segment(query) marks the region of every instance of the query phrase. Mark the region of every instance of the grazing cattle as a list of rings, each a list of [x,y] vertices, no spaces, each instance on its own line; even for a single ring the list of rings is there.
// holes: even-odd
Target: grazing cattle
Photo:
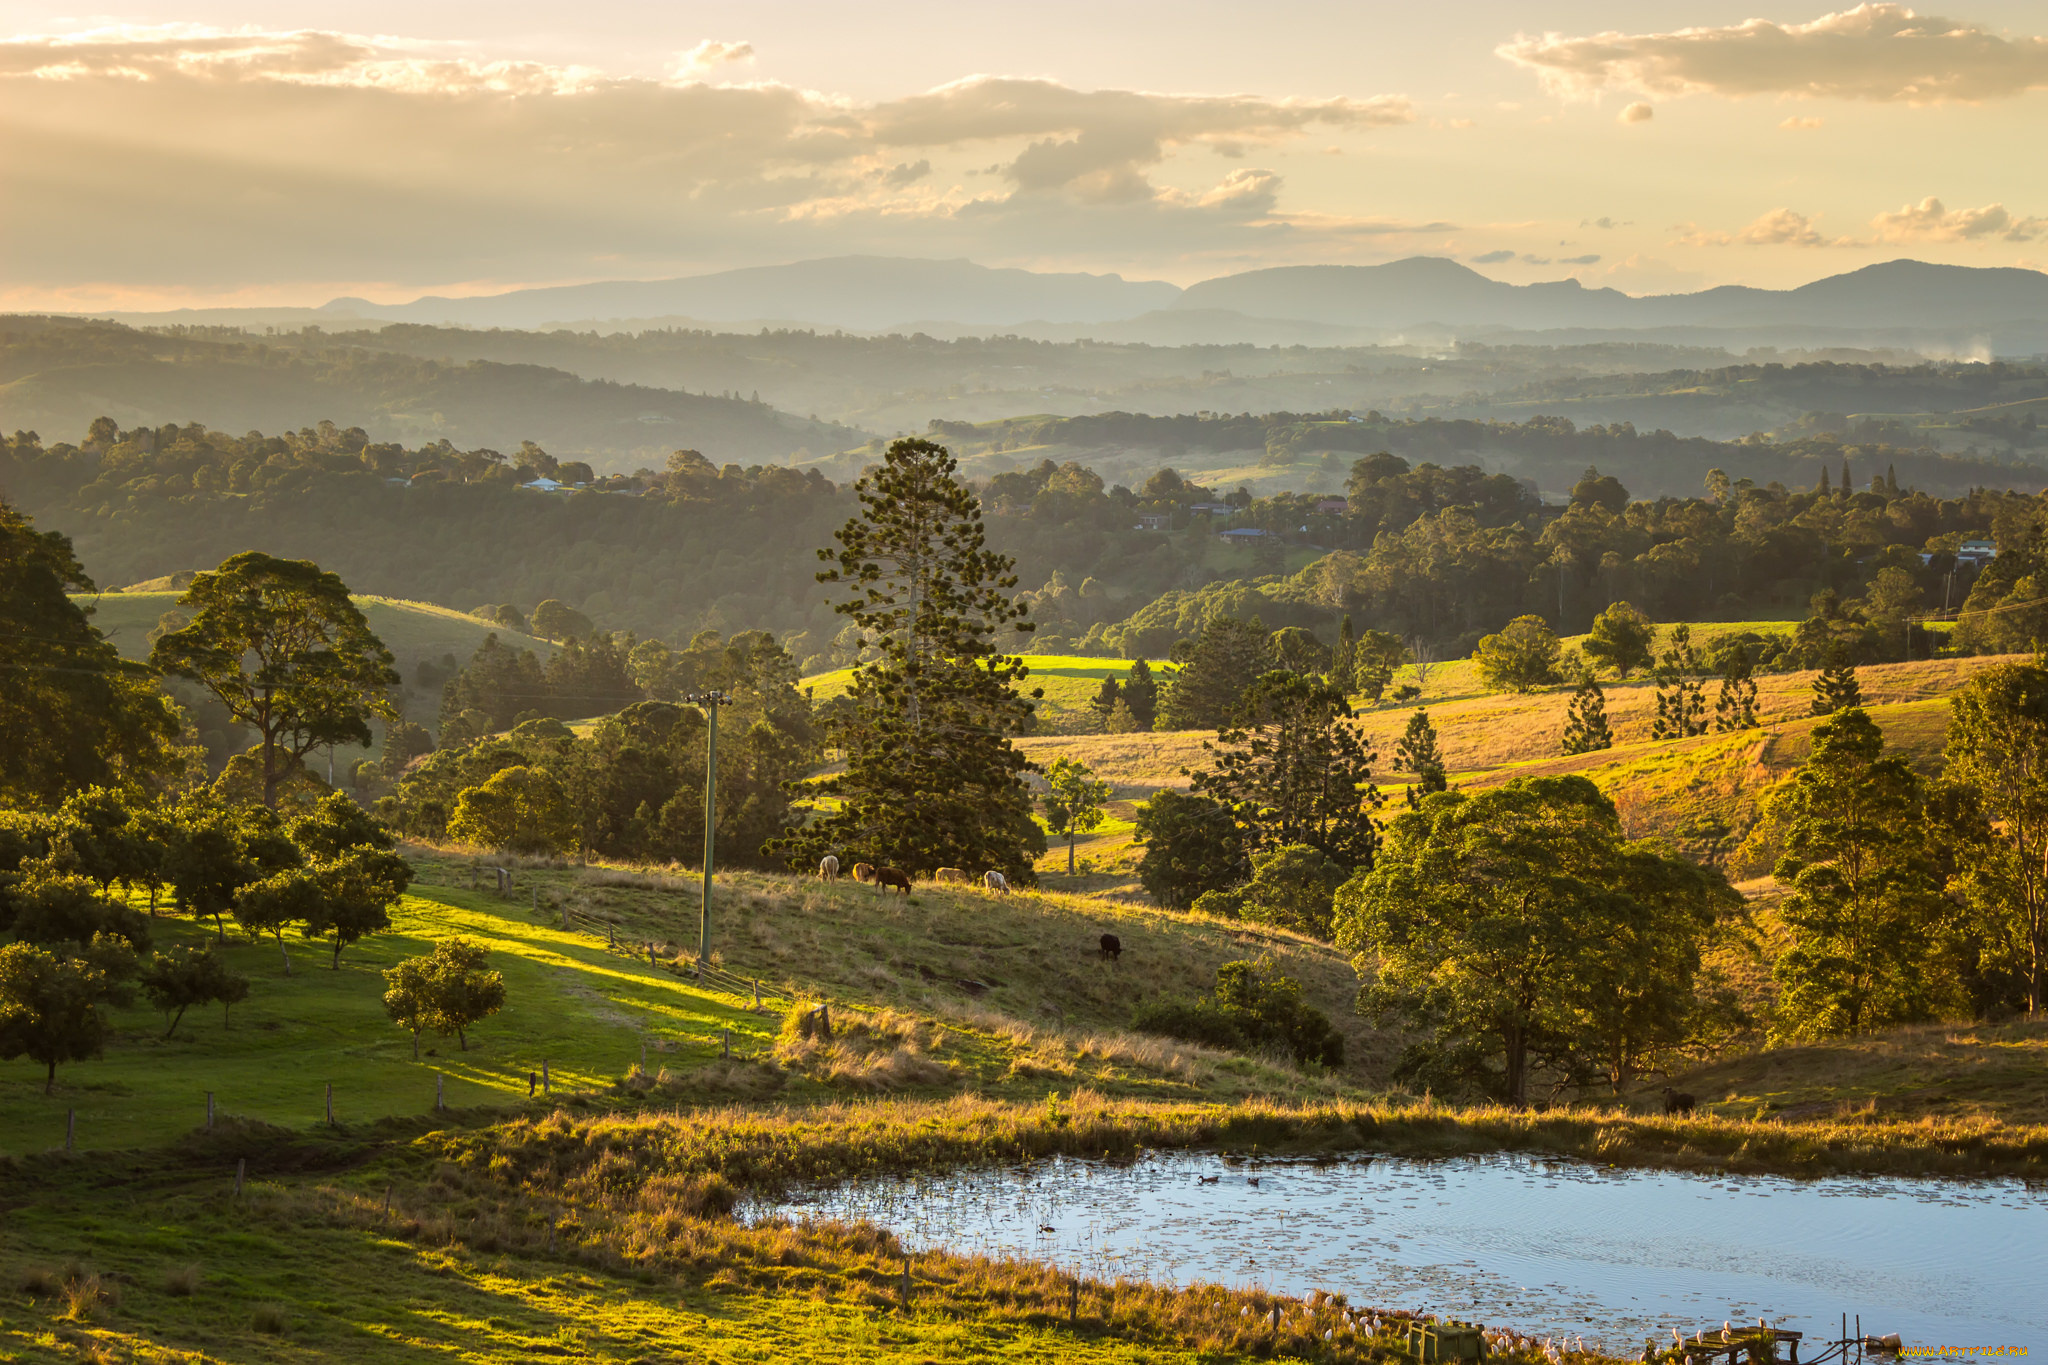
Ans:
[[[968,884],[971,880],[969,874],[963,869],[952,867],[939,867],[934,874],[934,881],[945,884]]]
[[[1693,1094],[1676,1090],[1667,1086],[1662,1089],[1664,1112],[1668,1115],[1691,1113],[1696,1108],[1696,1099]]]
[[[906,873],[896,868],[882,867],[874,870],[873,877],[879,893],[891,887],[900,888],[906,896],[910,895],[913,889],[911,879]]]
[[[839,861],[835,855],[827,854],[821,860],[818,873],[821,880],[834,881],[839,877]]]
[[[864,862],[856,862],[851,869],[852,875],[857,882],[866,883],[872,883],[875,878],[875,870],[872,865]]]
[[[1122,948],[1118,935],[1105,933],[1099,939],[1099,952],[1103,957],[1113,961],[1119,961]]]
[[[1001,893],[1008,894],[1010,889],[1006,879],[1000,871],[990,870],[983,874],[983,885],[987,890]]]

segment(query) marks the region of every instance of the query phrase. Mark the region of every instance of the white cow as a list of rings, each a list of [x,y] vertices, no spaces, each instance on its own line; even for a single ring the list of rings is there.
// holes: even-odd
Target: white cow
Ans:
[[[818,872],[820,879],[828,881],[835,881],[839,874],[839,862],[836,855],[827,854],[821,860]]]
[[[1003,874],[994,870],[985,871],[982,879],[985,888],[991,891],[1008,894],[1010,889]]]

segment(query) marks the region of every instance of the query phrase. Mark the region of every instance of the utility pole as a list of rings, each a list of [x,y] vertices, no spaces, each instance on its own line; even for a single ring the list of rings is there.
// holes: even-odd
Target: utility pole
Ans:
[[[705,820],[702,895],[700,910],[700,943],[698,961],[700,965],[708,961],[714,858],[715,823],[716,749],[719,707],[732,702],[729,694],[718,689],[689,694],[684,700],[703,709],[708,718],[707,763],[704,816]]]

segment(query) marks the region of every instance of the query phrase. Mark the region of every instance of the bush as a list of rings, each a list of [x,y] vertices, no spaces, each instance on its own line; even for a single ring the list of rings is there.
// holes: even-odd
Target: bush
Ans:
[[[1327,1015],[1302,1002],[1300,985],[1290,977],[1274,975],[1270,958],[1263,956],[1256,961],[1231,961],[1218,969],[1216,995],[1211,999],[1164,998],[1138,1008],[1132,1020],[1134,1030],[1234,1051],[1271,1049],[1288,1053],[1297,1063],[1342,1066],[1345,1043]]]
[[[1132,1026],[1136,1031],[1231,1051],[1247,1051],[1251,1045],[1233,1014],[1221,1008],[1212,1000],[1167,997],[1139,1007],[1133,1017]]]

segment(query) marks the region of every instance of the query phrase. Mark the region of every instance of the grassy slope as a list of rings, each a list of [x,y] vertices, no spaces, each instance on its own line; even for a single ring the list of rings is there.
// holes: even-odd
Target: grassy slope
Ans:
[[[1051,723],[1083,711],[1096,696],[1103,678],[1114,676],[1120,679],[1128,673],[1134,661],[1083,656],[1025,655],[1024,660],[1030,671],[1025,682],[1025,689],[1042,688],[1041,714]],[[815,698],[820,701],[843,694],[851,685],[853,669],[842,669],[805,678],[800,685],[813,689]],[[1161,667],[1160,661],[1151,661],[1155,672]]]
[[[695,880],[569,869],[521,871],[513,899],[469,890],[466,863],[428,856],[392,931],[352,947],[333,973],[319,945],[290,939],[295,974],[287,979],[274,943],[253,944],[230,928],[225,954],[253,985],[225,1028],[218,1010],[192,1011],[165,1042],[162,1019],[143,1004],[117,1014],[117,1037],[103,1060],[61,1066],[55,1095],[43,1096],[39,1071],[23,1061],[0,1066],[0,1153],[61,1146],[67,1110],[76,1109],[82,1147],[124,1147],[163,1141],[200,1123],[208,1090],[222,1113],[293,1127],[320,1121],[325,1083],[331,1082],[339,1118],[352,1124],[431,1109],[437,1071],[453,1108],[525,1101],[527,1075],[546,1060],[560,1088],[603,1088],[639,1061],[645,1038],[649,1070],[697,1068],[715,1057],[721,1027],[743,1058],[769,1051],[789,996],[940,1023],[876,1028],[873,1042],[791,1074],[749,1077],[750,1089],[797,1098],[831,1093],[814,1075],[866,1089],[978,1087],[992,1094],[1042,1095],[1047,1085],[1092,1084],[1108,1092],[1181,1096],[1285,1091],[1308,1082],[1259,1063],[1121,1035],[1134,1003],[1162,992],[1207,993],[1222,961],[1269,952],[1348,1033],[1355,1083],[1384,1073],[1389,1048],[1349,1010],[1354,985],[1343,953],[1301,938],[1120,904],[1024,893],[1002,898],[923,886],[912,904],[846,881],[834,886],[745,872],[722,878],[713,941],[726,969],[765,982],[771,1011],[755,1015],[749,998],[698,988],[668,968],[680,942],[695,946]],[[428,1034],[420,1062],[381,1011],[381,969],[458,932],[484,944],[508,982],[508,1008],[471,1032],[468,1050]],[[157,945],[206,940],[211,929],[167,918],[152,926]],[[1126,947],[1120,964],[1105,963],[1094,950],[1101,932],[1116,932]],[[651,966],[639,947],[661,943],[665,965]],[[577,927],[559,928],[565,904]]]
[[[2001,1024],[1938,1024],[1896,1029],[1875,1035],[1779,1048],[1700,1068],[1675,1079],[1672,1085],[1695,1095],[1706,1111],[1733,1118],[1770,1118],[1780,1120],[1852,1120],[1901,1116],[2048,1124],[2048,1023],[2018,1021]]]

